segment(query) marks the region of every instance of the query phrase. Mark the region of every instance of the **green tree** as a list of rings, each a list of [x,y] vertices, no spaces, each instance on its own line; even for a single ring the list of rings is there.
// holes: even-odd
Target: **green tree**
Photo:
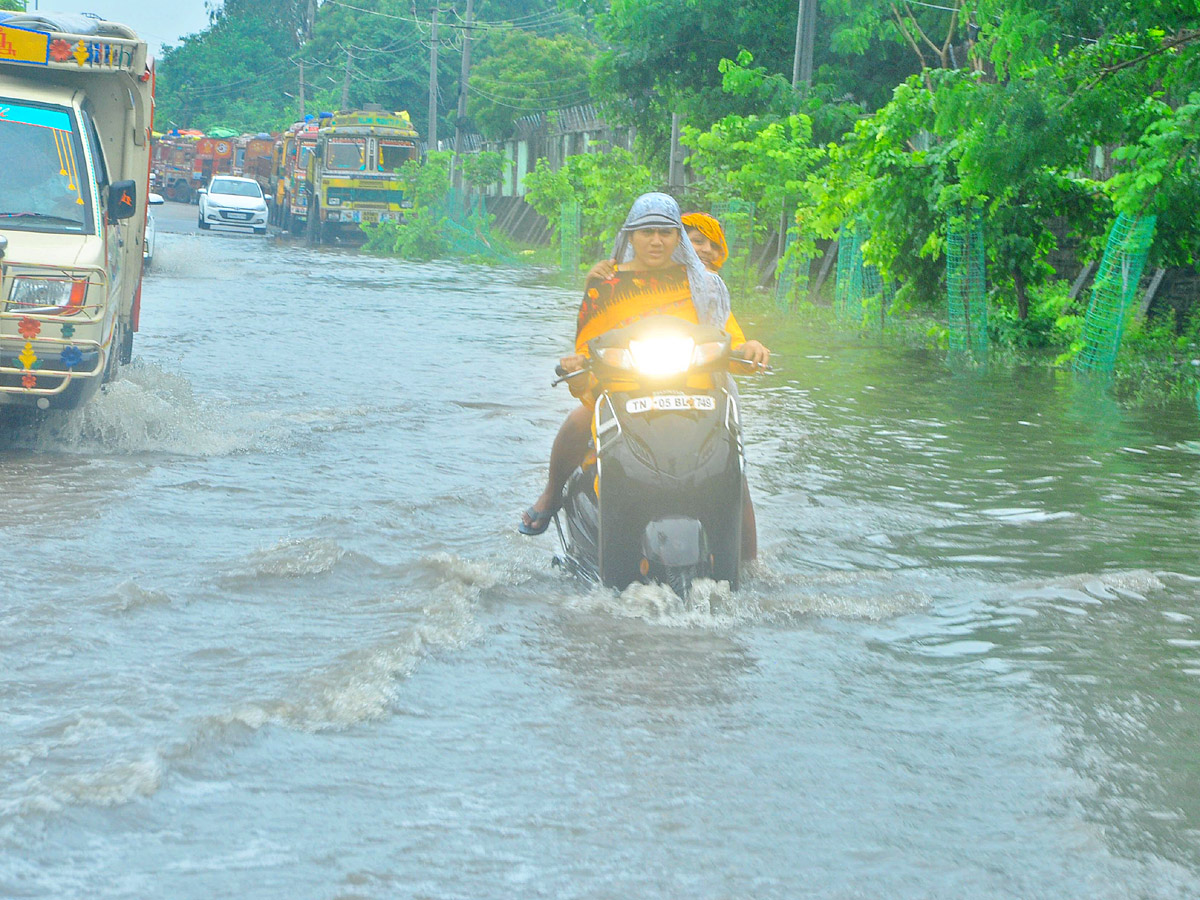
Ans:
[[[559,221],[561,205],[570,200],[579,201],[582,218],[581,244],[584,257],[596,258],[609,252],[630,205],[640,194],[660,187],[648,167],[638,162],[632,154],[620,148],[612,148],[602,153],[591,153],[569,157],[564,166],[556,171],[551,169],[546,160],[539,160],[535,170],[526,176],[527,201],[556,228]]]
[[[304,0],[230,0],[210,13],[210,27],[199,34],[186,36],[180,45],[165,48],[158,68],[156,124],[161,130],[172,127],[208,127],[224,125],[246,131],[272,130],[288,120],[292,101],[285,93],[292,85],[297,68],[294,58],[300,44],[306,6]]]
[[[497,30],[484,41],[484,58],[472,68],[467,113],[480,132],[489,139],[504,139],[512,134],[515,120],[523,116],[587,102],[589,98],[589,71],[595,47],[581,36],[572,34],[544,37],[519,29]]]

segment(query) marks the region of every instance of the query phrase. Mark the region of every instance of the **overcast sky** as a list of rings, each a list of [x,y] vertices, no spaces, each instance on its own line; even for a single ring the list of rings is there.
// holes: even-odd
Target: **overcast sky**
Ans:
[[[36,0],[36,5],[42,10],[81,12],[94,12],[106,19],[130,26],[149,44],[153,55],[158,56],[160,47],[164,44],[177,43],[181,36],[202,30],[209,23],[204,0],[81,0]],[[35,0],[30,0],[29,7],[33,9]]]

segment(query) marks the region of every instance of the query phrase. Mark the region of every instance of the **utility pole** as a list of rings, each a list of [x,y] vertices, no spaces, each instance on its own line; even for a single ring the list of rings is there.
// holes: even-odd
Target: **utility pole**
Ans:
[[[802,81],[806,85],[811,83],[813,64],[812,60],[814,41],[816,6],[815,0],[798,0],[798,5],[792,83],[793,89],[797,89]]]
[[[463,47],[456,122],[453,176],[453,184],[456,191],[461,193],[462,183],[461,156],[463,149],[463,127],[466,120],[467,91],[468,87],[470,66],[471,32],[473,17],[474,0],[467,0],[466,16],[464,26]]]
[[[680,141],[681,123],[681,117],[679,113],[672,113],[672,121],[668,181],[668,186],[673,188],[683,186],[683,178]]]
[[[811,85],[814,65],[814,50],[816,26],[818,7],[816,0],[809,0],[805,6],[804,40],[803,44],[800,77],[802,82],[807,85]]]
[[[427,144],[429,151],[437,151],[437,128],[438,122],[437,113],[438,73],[437,67],[439,34],[438,33],[438,7],[434,6],[432,10],[430,58],[429,95],[429,107]]]
[[[340,107],[340,111],[344,112],[349,111],[349,94],[352,65],[352,54],[348,48],[346,51],[346,61],[342,89]]]
[[[303,120],[305,116],[305,69],[303,59],[299,63],[300,70],[299,77],[299,101],[300,109],[299,111],[300,119]]]

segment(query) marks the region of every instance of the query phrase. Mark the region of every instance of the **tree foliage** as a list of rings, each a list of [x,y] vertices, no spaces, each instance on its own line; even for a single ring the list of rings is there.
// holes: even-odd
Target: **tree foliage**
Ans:
[[[602,153],[592,153],[569,157],[564,166],[556,171],[551,169],[545,160],[539,160],[535,171],[526,176],[527,201],[555,227],[559,221],[561,205],[571,200],[579,203],[582,220],[581,239],[585,255],[607,255],[626,214],[634,199],[641,194],[661,187],[649,168],[638,162],[632,154],[620,148],[612,148]]]
[[[467,113],[481,134],[488,139],[503,139],[512,134],[515,121],[522,116],[586,102],[589,98],[589,73],[594,47],[579,34],[565,34],[545,38],[519,28],[494,32],[484,42],[485,55],[481,62],[472,68]]]

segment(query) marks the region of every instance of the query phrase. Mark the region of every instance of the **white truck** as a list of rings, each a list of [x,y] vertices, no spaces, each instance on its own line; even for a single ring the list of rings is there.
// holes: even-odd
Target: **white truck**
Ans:
[[[87,401],[130,357],[139,314],[155,75],[144,44],[130,28],[86,15],[0,12],[0,404],[70,409]]]

